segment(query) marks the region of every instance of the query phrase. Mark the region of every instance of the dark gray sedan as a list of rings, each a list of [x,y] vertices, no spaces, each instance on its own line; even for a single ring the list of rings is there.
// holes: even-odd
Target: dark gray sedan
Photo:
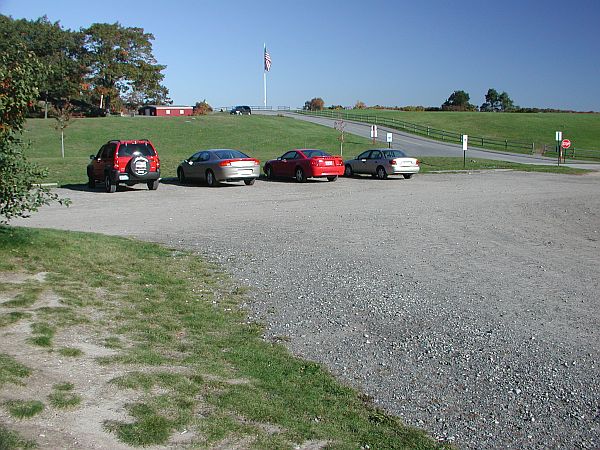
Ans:
[[[198,151],[189,158],[181,162],[177,169],[177,176],[180,182],[184,183],[190,180],[195,180],[205,182],[212,187],[218,186],[220,182],[226,182],[243,181],[247,185],[252,185],[260,175],[260,161],[247,155],[241,151],[230,149],[211,149]]]

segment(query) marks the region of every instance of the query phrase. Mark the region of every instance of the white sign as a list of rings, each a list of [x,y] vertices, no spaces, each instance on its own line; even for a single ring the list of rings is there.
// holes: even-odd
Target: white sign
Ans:
[[[462,135],[462,147],[463,151],[465,151],[467,150],[468,142],[468,135]]]
[[[377,125],[372,125],[371,128],[371,138],[377,138],[378,136],[377,129]]]
[[[555,140],[557,141],[561,141],[562,139],[562,131],[556,131]]]
[[[388,132],[386,136],[386,142],[388,143],[392,143],[393,141],[393,133]]]

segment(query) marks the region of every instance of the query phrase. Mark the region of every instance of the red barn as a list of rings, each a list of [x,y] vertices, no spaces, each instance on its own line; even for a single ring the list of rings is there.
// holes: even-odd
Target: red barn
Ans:
[[[189,106],[164,106],[148,105],[139,109],[139,114],[147,116],[160,116],[164,117],[177,116],[191,116],[193,112],[193,107]]]

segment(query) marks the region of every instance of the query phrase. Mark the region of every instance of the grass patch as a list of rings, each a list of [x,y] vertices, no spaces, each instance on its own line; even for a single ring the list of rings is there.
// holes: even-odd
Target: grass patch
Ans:
[[[77,348],[75,348],[66,347],[59,349],[59,351],[60,355],[68,357],[78,357],[83,355],[84,353],[83,351]]]
[[[53,386],[54,391],[48,395],[48,399],[50,403],[53,407],[62,409],[71,408],[79,405],[81,401],[81,397],[75,393],[71,392],[74,388],[74,385],[71,383],[61,383]]]
[[[508,169],[521,171],[555,173],[577,175],[585,174],[590,172],[589,170],[553,165],[529,165],[495,160],[481,159],[475,159],[471,158],[467,159],[465,164],[463,158],[457,157],[424,157],[419,159],[421,160],[421,173],[429,173],[439,171],[485,170],[498,169]]]
[[[5,402],[6,407],[11,416],[15,417],[20,419],[33,417],[43,411],[44,405],[42,402],[34,400],[35,401],[26,401],[14,400],[12,401]]]
[[[18,293],[14,298],[2,304],[7,307],[30,307],[34,305],[39,298],[41,293],[43,292],[43,288],[37,283],[33,284],[28,284],[22,287],[22,292]]]
[[[30,314],[22,312],[17,311],[13,311],[6,314],[0,314],[0,328],[8,326],[14,324],[22,319],[30,316]]]
[[[35,336],[51,338],[54,334],[77,323],[86,314],[92,314],[84,327],[96,340],[116,350],[115,355],[99,359],[102,364],[130,371],[112,381],[118,388],[137,390],[136,402],[126,406],[131,420],[104,423],[121,441],[134,445],[165,445],[173,433],[190,430],[198,440],[197,445],[207,447],[236,442],[245,448],[289,448],[309,440],[329,441],[332,448],[357,448],[368,445],[372,448],[440,448],[438,444],[421,431],[406,427],[396,418],[390,417],[366,403],[359,393],[340,384],[321,366],[292,357],[282,346],[265,342],[262,338],[263,328],[255,323],[247,323],[246,314],[237,306],[244,301],[245,290],[239,288],[217,267],[188,252],[174,252],[161,246],[115,237],[69,232],[0,227],[0,259],[4,264],[24,266],[24,270],[51,271],[53,275],[44,285],[59,295],[70,311],[38,310],[32,330]],[[55,408],[75,407],[81,401],[72,384],[56,385],[47,400]],[[123,270],[122,260],[128,261],[128,270]],[[6,364],[0,360],[0,374]]]
[[[52,347],[52,339],[55,333],[55,328],[51,325],[47,323],[38,322],[32,324],[31,328],[33,336],[27,340],[34,345],[41,347]]]
[[[35,441],[23,439],[19,434],[5,427],[4,425],[0,424],[0,449],[33,449],[38,447]]]
[[[8,383],[22,384],[22,379],[28,377],[31,373],[31,369],[21,364],[9,355],[0,353],[0,387]]]

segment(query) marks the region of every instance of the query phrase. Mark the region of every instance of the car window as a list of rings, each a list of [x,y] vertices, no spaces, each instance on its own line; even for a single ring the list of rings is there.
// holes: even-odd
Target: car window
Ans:
[[[362,153],[355,159],[367,159],[370,152],[371,151],[366,151]]]
[[[99,159],[103,159],[106,155],[107,157],[107,145],[105,145],[101,147],[97,154],[97,158]]]
[[[146,157],[155,155],[153,148],[147,143],[126,143],[120,145],[118,152],[119,156],[130,156],[137,155],[146,156]]]
[[[304,150],[303,152],[305,156],[309,158],[321,156],[331,156],[331,155],[321,150]]]
[[[106,147],[108,147],[107,156],[108,159],[113,159],[115,155],[116,148],[116,144],[112,143],[114,144],[110,144]]]
[[[198,152],[194,154],[189,158],[189,161],[194,162],[198,161],[201,153],[203,152]]]
[[[199,161],[204,162],[209,160],[211,156],[210,152],[204,151],[205,152],[201,152],[199,156]]]
[[[242,152],[235,150],[221,150],[215,152],[216,156],[220,159],[227,159],[244,158],[248,158],[250,157]]]
[[[288,151],[290,152],[286,152],[281,158],[282,159],[295,159],[297,153],[294,151]]]
[[[403,151],[397,150],[388,150],[383,152],[385,158],[397,158],[406,157],[406,155]]]
[[[381,151],[375,150],[373,152],[372,150],[369,158],[372,159],[380,159],[382,158],[382,154]]]

